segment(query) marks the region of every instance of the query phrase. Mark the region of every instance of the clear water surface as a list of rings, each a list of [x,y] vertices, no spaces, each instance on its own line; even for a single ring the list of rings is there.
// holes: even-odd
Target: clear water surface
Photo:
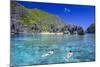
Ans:
[[[49,64],[65,63],[74,62],[79,62],[94,61],[95,59],[95,35],[93,34],[87,34],[85,35],[80,35],[82,36],[76,35],[78,36],[74,35],[69,35],[71,36],[65,35],[17,35],[11,36],[11,64],[12,66],[21,65],[32,65]],[[70,58],[66,58],[67,55],[70,50],[74,53],[73,54]],[[53,54],[48,55],[44,57],[41,57],[51,51],[53,51]]]

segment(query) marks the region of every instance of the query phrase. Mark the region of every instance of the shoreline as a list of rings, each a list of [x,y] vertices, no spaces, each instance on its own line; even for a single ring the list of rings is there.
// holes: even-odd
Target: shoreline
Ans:
[[[22,32],[18,33],[19,34],[30,34],[34,35],[34,34],[47,35],[63,35],[63,32],[56,33],[52,32],[53,33],[47,32],[34,33]],[[17,34],[15,33],[11,33],[11,35]]]
[[[63,35],[63,32],[55,33],[46,32],[42,32],[38,34],[52,34]]]

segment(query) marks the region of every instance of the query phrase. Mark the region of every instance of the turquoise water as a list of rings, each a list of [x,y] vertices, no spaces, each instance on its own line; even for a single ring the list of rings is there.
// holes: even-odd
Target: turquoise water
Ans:
[[[74,35],[69,35],[71,36],[65,35],[16,35],[11,37],[11,65],[15,66],[16,65],[32,65],[49,64],[65,63],[74,62],[79,62],[94,61],[95,59],[95,38],[94,34],[87,34],[85,35],[80,35],[82,36],[76,35],[78,36]],[[74,53],[73,54],[70,58],[66,58],[68,53],[70,50]],[[53,53],[44,57],[41,57],[44,55],[49,54],[47,53],[51,51],[53,51]]]

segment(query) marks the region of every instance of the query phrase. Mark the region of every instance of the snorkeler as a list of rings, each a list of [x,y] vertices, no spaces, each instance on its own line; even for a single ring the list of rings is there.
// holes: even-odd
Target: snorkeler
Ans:
[[[45,57],[53,54],[54,52],[55,51],[50,51],[47,53],[42,55],[41,57]]]
[[[73,51],[70,50],[67,54],[65,58],[64,59],[69,62],[69,60],[73,55],[74,54]]]
[[[70,50],[67,54],[67,59],[73,56],[73,52]]]

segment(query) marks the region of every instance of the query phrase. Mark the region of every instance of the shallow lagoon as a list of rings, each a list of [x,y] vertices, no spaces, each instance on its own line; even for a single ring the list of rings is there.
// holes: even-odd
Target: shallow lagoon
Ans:
[[[84,35],[76,35],[78,36],[74,35],[19,35],[11,36],[11,64],[12,66],[19,65],[33,65],[48,64],[65,63],[73,62],[77,62],[94,61],[95,59],[95,35],[93,34],[88,34]],[[71,50],[73,52],[73,56],[72,56],[68,59],[66,59],[66,57],[67,53]],[[43,55],[49,52],[49,51],[53,51],[53,54],[49,55],[45,57],[42,57],[42,55]]]

